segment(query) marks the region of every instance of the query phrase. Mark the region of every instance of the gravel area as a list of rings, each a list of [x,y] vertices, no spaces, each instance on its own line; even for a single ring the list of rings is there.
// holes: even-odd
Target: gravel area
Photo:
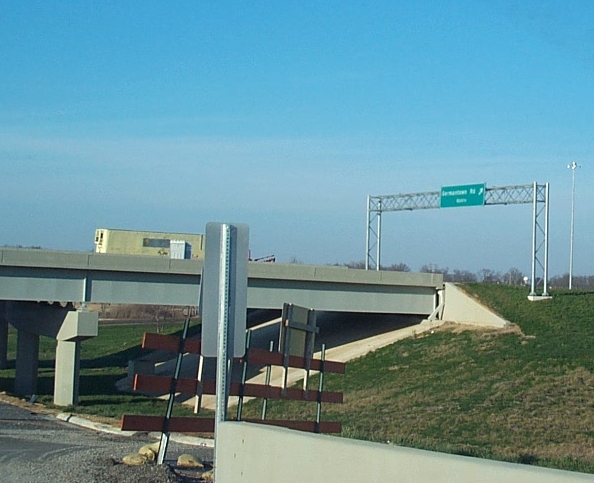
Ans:
[[[60,420],[51,414],[37,412],[35,407],[17,406],[0,402],[0,480],[13,483],[188,483],[204,481],[202,474],[211,468],[213,453],[212,447],[170,441],[164,466],[150,463],[139,466],[131,466],[121,462],[125,456],[137,452],[144,445],[158,441],[158,435],[139,433],[129,436],[116,435],[81,427]],[[206,464],[204,470],[177,467],[177,457],[182,454],[189,454]]]

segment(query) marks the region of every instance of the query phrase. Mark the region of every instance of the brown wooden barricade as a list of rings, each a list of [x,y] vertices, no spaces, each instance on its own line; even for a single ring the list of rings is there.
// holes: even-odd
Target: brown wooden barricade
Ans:
[[[229,396],[260,398],[264,400],[272,399],[314,402],[318,403],[318,416],[315,421],[306,421],[242,418],[243,421],[279,426],[303,431],[321,433],[341,433],[341,422],[319,421],[321,403],[343,403],[343,394],[339,392],[289,387],[284,388],[267,384],[250,383],[243,381],[231,383]],[[214,432],[214,419],[203,417],[170,417],[166,426],[165,416],[122,415],[121,430],[146,431],[165,431],[188,433],[207,433]],[[312,358],[309,362],[303,357],[287,356],[281,353],[254,348],[248,348],[245,356],[240,360],[244,364],[252,364],[260,366],[275,366],[314,370],[320,373],[320,379],[326,373],[345,374],[345,363]],[[174,382],[173,377],[139,374],[135,374],[133,390],[150,393],[168,393],[175,383],[175,392],[191,396],[216,395],[216,381],[184,378],[179,378]],[[179,337],[150,333],[145,333],[142,343],[143,349],[178,352],[183,340]],[[197,339],[186,339],[183,344],[183,353],[201,354],[201,341]]]

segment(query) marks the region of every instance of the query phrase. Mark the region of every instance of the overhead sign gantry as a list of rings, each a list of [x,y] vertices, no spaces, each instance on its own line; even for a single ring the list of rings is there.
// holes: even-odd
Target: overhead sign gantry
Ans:
[[[535,183],[523,185],[487,188],[485,183],[442,187],[440,191],[380,196],[367,196],[367,219],[366,258],[365,263],[366,269],[380,270],[381,248],[381,217],[383,212],[458,207],[496,205],[523,204],[533,203],[532,228],[532,247],[531,290],[530,297],[536,297],[537,269],[542,270],[542,277],[538,278],[538,285],[542,285],[542,297],[547,297],[548,273],[548,232],[549,210],[549,183],[539,184]]]

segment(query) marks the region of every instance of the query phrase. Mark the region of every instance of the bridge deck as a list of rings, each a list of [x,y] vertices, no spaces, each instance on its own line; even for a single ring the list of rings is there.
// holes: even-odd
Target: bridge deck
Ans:
[[[0,253],[0,300],[14,300],[168,305],[197,306],[201,271],[203,267],[203,260],[178,260],[158,257],[25,249],[1,248]],[[436,292],[443,286],[442,274],[430,274],[357,270],[340,267],[250,262],[248,269],[248,308],[281,308],[283,303],[287,302],[322,310],[348,312],[360,312],[430,314],[436,306]]]

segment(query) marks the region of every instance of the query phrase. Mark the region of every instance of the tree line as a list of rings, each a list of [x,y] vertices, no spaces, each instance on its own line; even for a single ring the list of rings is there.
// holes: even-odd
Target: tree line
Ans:
[[[451,269],[448,267],[442,267],[436,264],[425,264],[420,268],[419,272],[424,273],[435,273],[442,274],[445,282],[460,283],[465,283],[476,282],[481,283],[504,284],[517,286],[530,284],[530,278],[529,274],[525,274],[520,270],[513,267],[504,272],[494,270],[485,268],[475,272],[458,269]],[[572,278],[572,287],[580,289],[594,289],[594,275],[584,276],[574,276]],[[552,277],[548,280],[550,288],[568,288],[569,278],[569,273]],[[381,270],[407,272],[411,272],[411,268],[405,263],[398,263],[379,267]],[[349,268],[365,269],[365,261],[358,261],[341,264],[335,264],[335,266],[345,266]]]
[[[159,305],[119,304],[113,304],[101,303],[96,307],[100,320],[107,321],[114,320],[112,321],[120,320],[144,322],[149,321],[155,324],[156,332],[160,333],[164,326],[170,323],[182,321],[188,314],[192,317],[196,317],[196,307],[190,307]]]

